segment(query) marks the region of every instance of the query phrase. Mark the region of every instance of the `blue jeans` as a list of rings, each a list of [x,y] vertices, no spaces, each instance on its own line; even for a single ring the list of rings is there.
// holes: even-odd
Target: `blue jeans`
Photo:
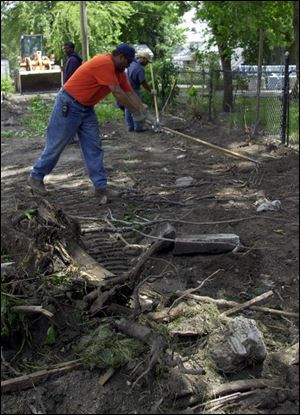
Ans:
[[[44,149],[40,157],[34,165],[31,175],[34,179],[41,180],[52,171],[57,163],[62,152],[68,143],[74,136],[77,133],[89,176],[95,188],[105,188],[107,185],[107,179],[103,164],[103,158],[104,154],[101,141],[101,134],[95,112],[93,107],[87,107],[80,104],[62,89],[57,95],[48,126],[46,144]],[[63,106],[67,106],[68,110],[66,116],[63,115]]]
[[[143,128],[142,123],[134,123],[133,119],[131,114],[127,108],[125,108],[125,119],[128,125],[129,132],[134,130],[137,131],[141,131]],[[134,90],[135,93],[140,97],[141,95],[140,90]]]

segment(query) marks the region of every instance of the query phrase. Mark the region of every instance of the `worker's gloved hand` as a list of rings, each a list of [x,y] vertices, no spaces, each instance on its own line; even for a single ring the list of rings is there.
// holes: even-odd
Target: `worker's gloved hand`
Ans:
[[[156,120],[153,126],[155,130],[160,130],[161,129],[161,125],[159,121],[157,120]]]
[[[132,116],[134,123],[141,123],[145,121],[146,117],[146,112],[134,112],[133,111]]]
[[[146,112],[136,112],[132,113],[132,117],[134,122],[137,123],[142,123],[146,121],[149,121],[153,126],[156,122],[156,121],[155,117],[148,111],[144,111]]]
[[[156,122],[156,120],[154,116],[148,111],[146,111],[145,114],[145,120],[149,121],[150,122],[154,125]]]
[[[155,96],[157,95],[157,91],[154,89],[152,89],[151,92],[152,95]]]

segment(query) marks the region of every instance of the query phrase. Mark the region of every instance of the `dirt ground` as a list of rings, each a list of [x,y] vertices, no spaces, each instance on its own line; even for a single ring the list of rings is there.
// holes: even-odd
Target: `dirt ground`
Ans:
[[[221,299],[243,302],[272,289],[273,295],[260,305],[292,313],[298,313],[298,268],[299,154],[297,148],[285,148],[276,138],[259,137],[249,143],[247,135],[220,126],[187,119],[181,114],[164,116],[163,123],[169,128],[223,147],[261,162],[261,167],[256,171],[253,163],[235,158],[174,134],[149,130],[143,133],[128,132],[124,122],[106,122],[101,125],[105,155],[105,165],[110,183],[122,190],[122,198],[112,200],[108,205],[98,206],[90,193],[92,187],[86,173],[79,144],[67,146],[57,166],[44,182],[50,192],[49,201],[77,219],[80,223],[87,252],[110,271],[121,274],[128,271],[136,262],[139,256],[126,251],[126,243],[142,244],[146,237],[139,232],[123,233],[121,239],[96,229],[102,219],[108,218],[115,226],[126,223],[168,219],[176,229],[176,235],[188,235],[226,233],[238,235],[244,248],[240,251],[217,254],[174,255],[171,250],[152,255],[143,272],[143,278],[161,275],[149,285],[161,297],[171,298],[173,292],[197,287],[203,280],[218,270],[217,275],[207,281],[195,294]],[[247,309],[239,313],[255,320],[263,332],[268,354],[262,373],[249,369],[220,381],[255,378],[263,373],[266,378],[281,379],[272,389],[258,390],[253,401],[247,401],[246,405],[224,407],[214,412],[192,409],[189,403],[178,405],[174,391],[184,388],[172,380],[168,371],[159,370],[150,382],[145,379],[132,389],[134,378],[133,369],[139,361],[120,367],[104,386],[98,384],[102,370],[76,369],[65,374],[51,376],[45,381],[28,390],[2,394],[1,413],[7,414],[47,413],[52,414],[167,413],[251,413],[272,414],[299,413],[298,384],[298,364],[285,365],[279,356],[298,341],[298,320],[295,316],[278,315]],[[15,210],[30,207],[31,197],[26,181],[31,168],[43,149],[44,137],[12,137],[1,139],[1,208],[2,224],[7,223]],[[61,304],[69,322],[60,333],[59,341],[51,347],[45,346],[39,337],[43,328],[36,323],[31,347],[24,347],[17,361],[30,371],[55,363],[74,359],[73,350],[85,328],[76,319],[76,310]],[[26,100],[2,103],[2,131],[21,131],[21,118],[26,110]],[[281,210],[257,212],[255,203],[263,196],[271,201],[281,201]],[[17,367],[14,357],[18,349],[8,342],[3,348],[5,360]],[[197,341],[190,338],[179,343],[183,356],[198,345]],[[183,177],[193,177],[192,183],[185,187],[176,186],[176,180]],[[15,377],[6,365],[2,379]],[[103,257],[104,244],[113,254]],[[100,317],[90,318],[94,326]],[[143,230],[144,234],[150,234],[151,227]]]

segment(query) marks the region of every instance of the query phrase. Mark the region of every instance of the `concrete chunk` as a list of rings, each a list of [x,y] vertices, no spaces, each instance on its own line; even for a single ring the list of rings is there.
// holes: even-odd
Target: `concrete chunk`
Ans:
[[[238,235],[232,234],[200,234],[198,235],[184,235],[179,237],[175,239],[174,255],[181,255],[201,253],[205,253],[214,254],[232,251],[232,250],[240,245],[240,240]]]
[[[250,365],[262,363],[265,359],[267,355],[267,351],[264,343],[262,334],[258,329],[255,321],[241,316],[234,319],[229,319],[224,327],[217,330],[210,336],[207,347],[209,353],[215,362],[219,370],[224,373],[236,373]]]

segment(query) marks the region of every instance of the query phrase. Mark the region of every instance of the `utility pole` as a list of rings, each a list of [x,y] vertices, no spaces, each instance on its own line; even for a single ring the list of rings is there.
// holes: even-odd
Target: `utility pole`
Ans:
[[[282,110],[281,131],[281,141],[283,145],[288,145],[289,143],[289,136],[288,138],[289,132],[289,52],[285,52],[285,60],[284,83],[283,88],[282,103],[283,101]]]
[[[88,33],[87,13],[86,8],[86,1],[80,1],[80,21],[81,33],[82,51],[82,55],[83,61],[87,61],[89,58],[89,54]]]

